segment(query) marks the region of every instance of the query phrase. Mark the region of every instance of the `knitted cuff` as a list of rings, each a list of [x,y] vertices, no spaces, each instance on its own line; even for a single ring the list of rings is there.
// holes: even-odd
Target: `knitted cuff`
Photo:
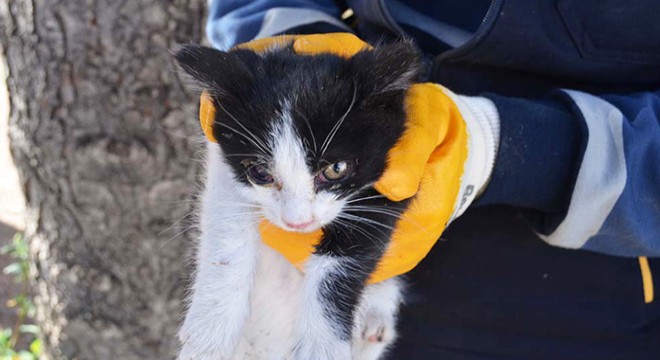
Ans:
[[[468,135],[468,158],[465,165],[465,170],[463,175],[455,209],[450,222],[462,214],[474,200],[486,187],[492,174],[500,140],[500,121],[497,109],[491,100],[483,97],[472,97],[457,95],[444,88],[445,93],[454,100],[467,126]]]

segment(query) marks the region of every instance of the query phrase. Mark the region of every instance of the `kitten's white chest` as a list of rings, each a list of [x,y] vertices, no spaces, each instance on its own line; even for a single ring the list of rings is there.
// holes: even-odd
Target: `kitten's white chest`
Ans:
[[[293,330],[297,315],[303,280],[302,274],[295,268],[281,255],[262,243],[260,247],[260,260],[256,271],[253,292],[251,298],[251,311],[243,335],[233,359],[238,360],[283,360],[293,345]]]

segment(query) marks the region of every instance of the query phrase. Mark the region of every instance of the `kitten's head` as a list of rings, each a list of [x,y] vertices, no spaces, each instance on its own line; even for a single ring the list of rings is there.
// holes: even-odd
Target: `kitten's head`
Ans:
[[[187,45],[175,55],[183,69],[210,93],[217,111],[213,133],[228,164],[233,168],[243,196],[260,207],[264,216],[275,225],[290,231],[311,232],[328,224],[339,217],[346,203],[371,187],[384,171],[387,154],[403,133],[405,125],[404,94],[417,74],[419,63],[413,44],[400,42],[363,51],[348,59],[328,54],[313,56],[296,55],[289,45],[260,54],[245,50],[225,52],[195,45]]]

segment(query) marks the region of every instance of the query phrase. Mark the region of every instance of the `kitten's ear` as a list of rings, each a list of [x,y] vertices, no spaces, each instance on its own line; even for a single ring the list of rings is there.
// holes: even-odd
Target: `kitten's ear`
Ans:
[[[391,91],[398,91],[407,89],[418,76],[421,68],[421,64],[417,49],[413,43],[409,41],[401,41],[393,43],[377,46],[372,50],[360,52],[350,59],[355,69],[362,69],[367,72],[370,79],[365,79],[374,85],[376,94]]]
[[[187,44],[177,51],[174,56],[180,67],[189,75],[206,88],[217,94],[228,94],[235,93],[250,84],[253,77],[249,64],[250,60],[256,61],[257,55],[253,53],[245,51],[237,52],[225,52],[210,48],[194,44]]]

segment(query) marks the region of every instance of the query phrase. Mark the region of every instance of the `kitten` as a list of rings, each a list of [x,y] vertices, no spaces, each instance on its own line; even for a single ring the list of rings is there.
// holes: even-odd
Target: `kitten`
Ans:
[[[195,279],[188,311],[179,335],[183,345],[179,359],[281,359],[310,360],[339,359],[378,359],[395,338],[395,321],[402,295],[402,282],[396,278],[372,285],[364,285],[387,247],[392,230],[408,202],[391,202],[374,190],[373,185],[384,171],[387,154],[401,136],[405,127],[404,94],[418,73],[419,62],[412,44],[402,42],[379,46],[346,59],[330,54],[311,56],[296,55],[289,44],[276,47],[260,55],[244,49],[225,52],[195,45],[187,45],[175,55],[180,66],[210,93],[217,111],[213,133],[218,143],[208,142],[206,165],[206,185],[202,197],[200,222],[201,238],[197,251]],[[300,232],[323,230],[323,237],[301,274],[279,254],[261,242],[257,224],[264,218],[282,229]]]

